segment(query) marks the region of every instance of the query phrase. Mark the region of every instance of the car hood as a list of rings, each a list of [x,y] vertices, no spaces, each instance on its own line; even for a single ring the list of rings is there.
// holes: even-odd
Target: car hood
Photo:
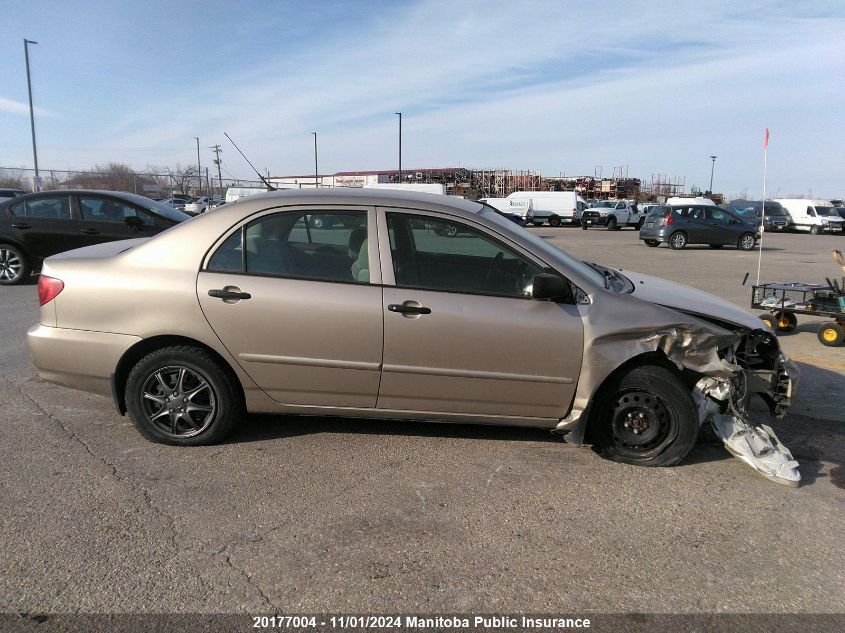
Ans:
[[[657,277],[624,270],[622,274],[629,278],[634,285],[632,296],[644,301],[667,307],[706,319],[714,319],[752,329],[759,329],[763,326],[761,321],[743,309],[714,295],[680,284]]]

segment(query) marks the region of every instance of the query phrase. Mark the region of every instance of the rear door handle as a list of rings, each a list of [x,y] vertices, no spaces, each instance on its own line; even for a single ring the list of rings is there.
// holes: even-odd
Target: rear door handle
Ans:
[[[81,228],[81,232],[85,234],[89,234],[94,235],[101,233],[96,229],[92,228]]]
[[[22,229],[27,229],[31,228],[31,225],[27,223],[21,222],[17,223],[13,223],[11,226],[15,228]]]
[[[221,289],[212,289],[208,291],[208,295],[211,297],[227,300],[246,300],[251,298],[251,293],[236,291]]]
[[[431,314],[431,309],[427,307],[402,304],[388,304],[388,310],[396,313],[418,315],[424,315]]]

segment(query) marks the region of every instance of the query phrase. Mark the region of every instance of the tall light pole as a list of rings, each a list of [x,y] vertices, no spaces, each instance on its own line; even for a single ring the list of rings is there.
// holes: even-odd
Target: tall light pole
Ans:
[[[24,39],[25,56],[27,80],[31,126],[32,143],[35,173],[36,180],[39,176],[39,172],[37,155],[35,131],[34,118],[30,70],[28,50],[28,44],[37,44],[37,42],[26,39]]]
[[[314,139],[314,160],[315,182],[315,189],[319,187],[319,181],[318,160],[317,137],[317,132],[312,132]]]
[[[710,156],[711,160],[711,171],[710,186],[709,190],[711,197],[713,194],[713,177],[714,171],[715,161],[717,158],[717,156],[713,155]]]
[[[201,193],[202,187],[202,173],[200,159],[200,145],[198,137],[194,137],[196,141],[197,153],[197,161],[198,183],[198,193]]]
[[[402,182],[402,114],[403,113],[399,112],[394,113],[399,116],[399,139],[398,154],[399,161],[398,178],[399,182]]]

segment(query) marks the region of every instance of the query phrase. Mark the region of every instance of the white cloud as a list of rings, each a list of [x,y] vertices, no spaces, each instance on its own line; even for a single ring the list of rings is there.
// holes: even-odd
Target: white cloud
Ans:
[[[757,186],[759,137],[764,126],[772,128],[772,176],[782,178],[785,190],[807,180],[814,188],[835,186],[842,167],[831,160],[834,138],[843,128],[842,17],[810,18],[811,7],[801,6],[790,15],[782,3],[679,2],[669,11],[629,2],[582,8],[547,2],[491,3],[430,0],[366,24],[351,24],[346,35],[327,40],[318,36],[301,50],[285,50],[262,66],[183,93],[183,97],[160,96],[138,112],[114,122],[101,139],[103,146],[182,146],[195,135],[210,143],[224,141],[222,132],[228,130],[258,166],[280,174],[311,171],[311,130],[319,131],[321,164],[325,171],[393,166],[396,161],[396,111],[404,111],[404,164],[409,167],[454,164],[540,169],[545,173],[592,173],[595,166],[629,165],[631,176],[646,177],[658,172],[687,177],[687,184],[707,185],[710,153],[718,154],[716,187],[734,191]],[[244,175],[249,171],[231,147],[224,147],[227,170]]]

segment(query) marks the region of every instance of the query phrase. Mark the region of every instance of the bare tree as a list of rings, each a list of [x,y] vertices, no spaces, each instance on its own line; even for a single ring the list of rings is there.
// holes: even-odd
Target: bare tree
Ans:
[[[171,172],[175,185],[181,194],[189,194],[189,190],[196,187],[198,176],[197,168],[193,166],[182,167],[178,162],[175,167]]]
[[[4,169],[0,171],[0,187],[20,189],[25,189],[22,172],[19,170]]]

